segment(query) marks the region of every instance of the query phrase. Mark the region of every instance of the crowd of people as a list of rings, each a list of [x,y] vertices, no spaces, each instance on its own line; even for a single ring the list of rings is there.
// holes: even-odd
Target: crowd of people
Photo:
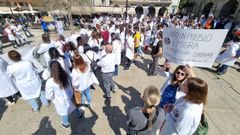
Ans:
[[[231,19],[223,25],[222,20],[214,19],[213,15],[209,14],[208,18],[195,18],[187,16],[179,17],[180,16],[154,17],[126,17],[126,23],[124,18],[104,16],[97,16],[87,21],[82,18],[80,22],[88,24],[87,28],[82,23],[80,26],[80,31],[76,33],[71,33],[71,37],[64,37],[62,29],[58,31],[57,41],[51,41],[48,31],[42,34],[42,43],[38,44],[33,53],[33,57],[45,68],[41,76],[37,72],[36,68],[31,61],[22,59],[20,53],[15,50],[8,51],[8,56],[14,63],[9,65],[6,61],[0,59],[3,88],[1,90],[0,97],[6,97],[10,104],[14,104],[16,96],[26,100],[31,106],[33,112],[39,112],[40,108],[36,100],[39,97],[43,105],[49,106],[49,100],[54,104],[58,115],[60,115],[63,127],[67,128],[71,125],[67,117],[72,111],[76,112],[78,119],[82,118],[84,110],[86,106],[91,108],[92,101],[91,92],[95,84],[102,86],[106,100],[111,100],[111,94],[117,92],[114,84],[113,77],[119,75],[119,67],[121,63],[126,71],[131,68],[131,64],[137,61],[137,56],[145,57],[145,52],[151,51],[152,61],[149,67],[149,76],[156,75],[160,75],[168,78],[160,90],[152,85],[148,86],[144,91],[142,98],[144,106],[131,109],[127,114],[127,124],[129,127],[128,134],[143,134],[154,135],[159,133],[162,135],[176,134],[187,135],[193,134],[197,129],[203,115],[204,105],[206,102],[208,90],[208,86],[206,82],[195,75],[192,68],[188,65],[179,65],[171,74],[171,62],[166,59],[162,67],[158,65],[158,60],[162,58],[163,48],[162,40],[164,27],[185,29],[199,29],[226,28],[230,29],[234,26],[232,40],[226,42],[227,50],[218,56],[216,61],[221,64],[217,71],[221,74],[225,73],[228,66],[232,66],[238,57],[240,34],[240,30],[239,25],[229,24],[233,21]],[[81,105],[75,105],[72,99],[75,92],[81,92]],[[7,25],[5,29],[14,37],[13,30],[7,30],[11,26]],[[45,83],[45,89],[41,89],[42,83]],[[17,29],[20,24],[14,23]],[[12,40],[14,45],[16,40]],[[28,40],[23,38],[25,42]]]
[[[3,43],[2,41],[5,36],[6,38],[7,36],[8,40],[14,48],[20,47],[26,44],[30,45],[29,44],[28,37],[33,36],[31,32],[29,31],[28,24],[26,23],[21,23],[17,21],[13,20],[6,20],[5,22],[1,22],[0,25],[0,54],[3,54]]]

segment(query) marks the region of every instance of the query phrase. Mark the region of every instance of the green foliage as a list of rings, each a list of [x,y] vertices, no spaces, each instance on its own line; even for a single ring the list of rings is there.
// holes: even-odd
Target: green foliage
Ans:
[[[183,8],[186,3],[188,3],[188,0],[180,0],[179,7],[181,10]]]

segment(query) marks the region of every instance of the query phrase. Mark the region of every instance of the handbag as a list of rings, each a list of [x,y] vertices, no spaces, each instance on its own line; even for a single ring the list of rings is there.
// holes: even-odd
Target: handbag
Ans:
[[[204,112],[203,112],[201,116],[201,120],[197,129],[194,133],[193,135],[207,135],[209,127],[208,124],[207,120],[206,120]]]
[[[80,91],[78,91],[74,90],[74,95],[73,93],[74,99],[73,97],[74,101],[74,102],[77,106],[81,104],[82,102],[81,103],[82,99],[82,95]]]

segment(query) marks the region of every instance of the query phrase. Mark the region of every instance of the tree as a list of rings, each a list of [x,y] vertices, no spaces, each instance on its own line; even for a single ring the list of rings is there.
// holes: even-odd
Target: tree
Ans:
[[[179,10],[180,9],[184,8],[185,4],[189,3],[188,2],[188,0],[180,0],[179,6]]]

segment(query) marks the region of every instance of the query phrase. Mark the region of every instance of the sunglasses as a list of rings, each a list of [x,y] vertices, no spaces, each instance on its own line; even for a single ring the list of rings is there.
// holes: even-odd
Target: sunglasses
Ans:
[[[180,71],[176,72],[177,75],[185,76],[186,74],[182,72],[178,72]]]

